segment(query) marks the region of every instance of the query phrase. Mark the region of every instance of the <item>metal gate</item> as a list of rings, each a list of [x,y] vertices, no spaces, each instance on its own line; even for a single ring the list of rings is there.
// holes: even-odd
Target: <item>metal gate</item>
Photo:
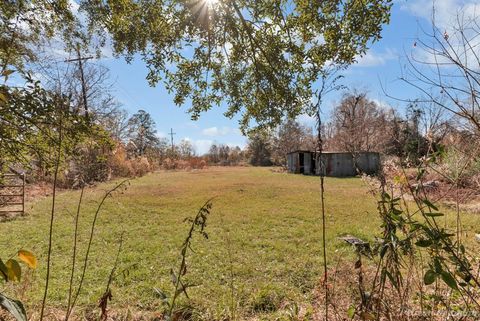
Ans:
[[[19,174],[7,173],[5,174],[0,174],[0,218],[8,215],[9,214],[18,213],[23,216],[25,212],[25,174]]]

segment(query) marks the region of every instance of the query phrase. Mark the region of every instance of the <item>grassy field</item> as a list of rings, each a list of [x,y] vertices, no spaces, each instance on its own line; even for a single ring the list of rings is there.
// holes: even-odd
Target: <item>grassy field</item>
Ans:
[[[179,248],[190,228],[183,218],[194,216],[201,205],[215,195],[212,212],[208,222],[209,240],[196,236],[194,242],[195,254],[189,256],[187,280],[197,286],[189,290],[190,300],[182,299],[180,304],[193,306],[202,320],[220,320],[231,312],[233,287],[233,305],[243,320],[254,315],[263,320],[275,320],[289,302],[300,302],[307,309],[315,304],[314,289],[318,287],[322,272],[321,247],[321,231],[318,192],[320,187],[318,177],[276,173],[267,168],[211,168],[207,170],[188,172],[158,172],[131,181],[128,189],[109,198],[100,214],[83,290],[80,299],[81,311],[96,305],[105,288],[116,254],[120,237],[123,232],[123,247],[113,285],[113,306],[118,309],[129,307],[135,310],[162,311],[162,304],[154,288],[168,292],[172,291],[169,270],[179,265]],[[338,240],[338,236],[349,234],[371,240],[379,227],[374,198],[360,178],[326,178],[328,256],[353,257],[352,249]],[[32,310],[41,300],[45,271],[51,198],[46,198],[28,205],[28,216],[13,221],[0,223],[0,257],[7,258],[21,248],[33,251],[39,258],[39,269],[25,278],[25,284],[7,288],[7,292],[23,299]],[[51,309],[60,309],[66,305],[73,238],[74,218],[80,191],[69,191],[60,193],[55,217],[52,275],[48,301]],[[105,191],[114,186],[114,181],[86,190],[80,220],[80,259],[85,251],[91,221],[95,210]],[[466,219],[468,233],[473,233],[480,220],[475,217]]]

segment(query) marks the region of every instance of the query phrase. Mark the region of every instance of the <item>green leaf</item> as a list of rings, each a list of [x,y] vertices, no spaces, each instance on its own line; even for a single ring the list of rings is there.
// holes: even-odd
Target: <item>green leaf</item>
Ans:
[[[353,305],[349,307],[347,311],[347,315],[351,320],[355,315],[355,305],[354,307]]]
[[[444,216],[444,214],[443,213],[435,212],[431,212],[429,213],[425,213],[425,215],[431,217],[435,217]]]
[[[428,247],[432,245],[433,244],[432,240],[426,239],[421,239],[419,240],[415,243],[415,244],[420,247]]]
[[[434,271],[430,270],[427,270],[424,276],[424,283],[425,285],[429,285],[435,282],[437,275]]]
[[[19,261],[17,261],[13,259],[9,259],[5,264],[8,270],[7,272],[8,280],[11,281],[20,281],[21,277],[21,268],[18,262]]]
[[[168,299],[168,297],[164,292],[159,289],[155,287],[154,288],[154,289],[156,296],[160,298],[163,301]]]
[[[388,246],[384,244],[385,245],[382,245],[380,252],[380,257],[383,258],[387,252],[388,248]]]
[[[434,258],[434,269],[437,274],[439,274],[443,271],[441,263],[439,259],[438,258]]]
[[[385,273],[388,278],[393,286],[394,286],[397,291],[399,291],[398,283],[397,282],[390,272],[386,270],[385,269]]]
[[[427,199],[424,199],[423,202],[425,204],[430,208],[434,210],[438,211],[438,208],[432,203]]]
[[[444,282],[451,288],[455,290],[458,290],[458,286],[456,281],[452,274],[446,271],[442,271],[441,273],[441,277]]]
[[[1,293],[0,294],[0,306],[12,314],[13,317],[18,321],[27,321],[27,317],[25,309],[23,305],[20,301],[8,298]]]

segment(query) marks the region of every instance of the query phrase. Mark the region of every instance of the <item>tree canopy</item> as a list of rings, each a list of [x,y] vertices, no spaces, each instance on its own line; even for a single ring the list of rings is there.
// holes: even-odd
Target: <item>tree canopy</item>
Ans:
[[[238,113],[242,115],[240,126],[244,133],[251,125],[274,127],[285,117],[292,118],[301,113],[313,114],[312,97],[315,93],[314,83],[322,78],[326,65],[347,66],[355,61],[356,57],[365,53],[370,43],[381,38],[382,24],[389,22],[391,0],[330,0],[320,1],[316,0],[220,1],[126,0],[122,1],[86,0],[81,2],[81,6],[88,14],[91,26],[110,33],[115,53],[126,57],[128,61],[139,53],[149,69],[147,78],[152,86],[163,80],[178,105],[189,104],[192,118],[197,119],[201,113],[216,105],[226,104],[225,116],[232,117]]]
[[[104,40],[111,39],[115,55],[124,56],[129,61],[138,55],[144,60],[149,70],[147,78],[152,86],[163,82],[174,95],[176,105],[189,105],[189,111],[193,119],[197,119],[201,113],[216,105],[226,106],[225,116],[241,115],[240,127],[245,134],[249,128],[257,126],[274,128],[286,118],[292,118],[302,113],[314,114],[312,97],[317,89],[316,82],[324,77],[327,66],[332,65],[342,68],[354,62],[357,56],[365,53],[371,43],[379,39],[383,24],[388,22],[392,0],[339,1],[285,0],[254,1],[226,0],[211,1],[203,0],[176,1],[172,0],[84,0],[74,1],[22,0],[18,1],[5,1],[0,4],[0,78],[4,81],[0,86],[0,110],[2,159],[18,159],[20,152],[30,141],[18,135],[28,127],[29,134],[37,136],[42,125],[56,123],[54,110],[69,113],[74,110],[75,100],[71,95],[47,89],[30,75],[31,63],[49,39],[60,40],[67,50],[77,50],[82,46],[87,46],[99,34]],[[67,116],[63,118],[61,127],[66,127]]]
[[[143,110],[140,110],[132,116],[128,122],[130,143],[134,144],[134,152],[137,156],[141,156],[145,155],[148,149],[156,147],[159,142],[159,139],[156,134],[155,123],[150,114]]]

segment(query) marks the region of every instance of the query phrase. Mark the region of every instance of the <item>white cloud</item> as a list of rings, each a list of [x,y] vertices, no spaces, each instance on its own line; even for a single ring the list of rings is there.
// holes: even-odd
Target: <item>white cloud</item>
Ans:
[[[372,67],[385,65],[388,61],[399,58],[399,55],[393,50],[388,48],[382,53],[378,53],[373,51],[369,51],[363,56],[356,56],[357,62],[354,66],[361,67]]]
[[[388,112],[388,111],[392,110],[392,106],[387,102],[383,100],[377,99],[372,99],[372,100],[378,107],[384,111]]]
[[[229,142],[223,143],[213,140],[205,139],[199,139],[195,140],[188,137],[185,137],[181,140],[184,140],[190,142],[193,146],[197,154],[197,155],[201,156],[207,153],[212,145],[213,144],[222,145],[226,145],[230,147],[231,148],[238,146],[243,150],[246,146],[246,142],[237,143],[233,142]]]
[[[201,139],[197,140],[191,140],[187,137],[184,139],[190,141],[194,147],[197,154],[199,155],[203,155],[207,153],[210,147],[213,143],[213,140],[205,140]]]
[[[480,8],[479,4],[477,0],[439,0],[435,1],[431,0],[411,0],[402,2],[402,9],[410,12],[411,14],[429,21],[435,20],[435,24],[441,29],[448,30],[452,28],[456,23],[457,15],[461,13],[462,19],[469,20],[477,16],[479,12]]]
[[[246,148],[246,142],[238,143],[228,142],[225,144],[231,148],[240,147],[242,150]]]
[[[213,127],[207,128],[203,130],[202,129],[202,134],[206,136],[216,137],[219,136],[225,136],[229,134],[239,134],[239,130],[237,129],[226,126],[219,128],[215,126]]]
[[[441,51],[445,50],[454,59],[471,69],[478,70],[478,48],[480,45],[480,39],[478,39],[479,26],[478,25],[480,9],[480,3],[476,0],[439,0],[435,1],[429,0],[413,0],[403,4],[402,9],[408,11],[412,14],[427,21],[429,26],[433,21],[436,28],[433,32],[430,28],[425,33],[421,32],[419,36],[420,40],[417,46],[412,49],[411,55],[411,59],[426,67],[430,64],[444,68],[456,67],[456,64],[446,57]],[[440,41],[448,41],[448,45],[444,49],[430,36],[434,31]],[[466,47],[465,42],[469,42]]]

